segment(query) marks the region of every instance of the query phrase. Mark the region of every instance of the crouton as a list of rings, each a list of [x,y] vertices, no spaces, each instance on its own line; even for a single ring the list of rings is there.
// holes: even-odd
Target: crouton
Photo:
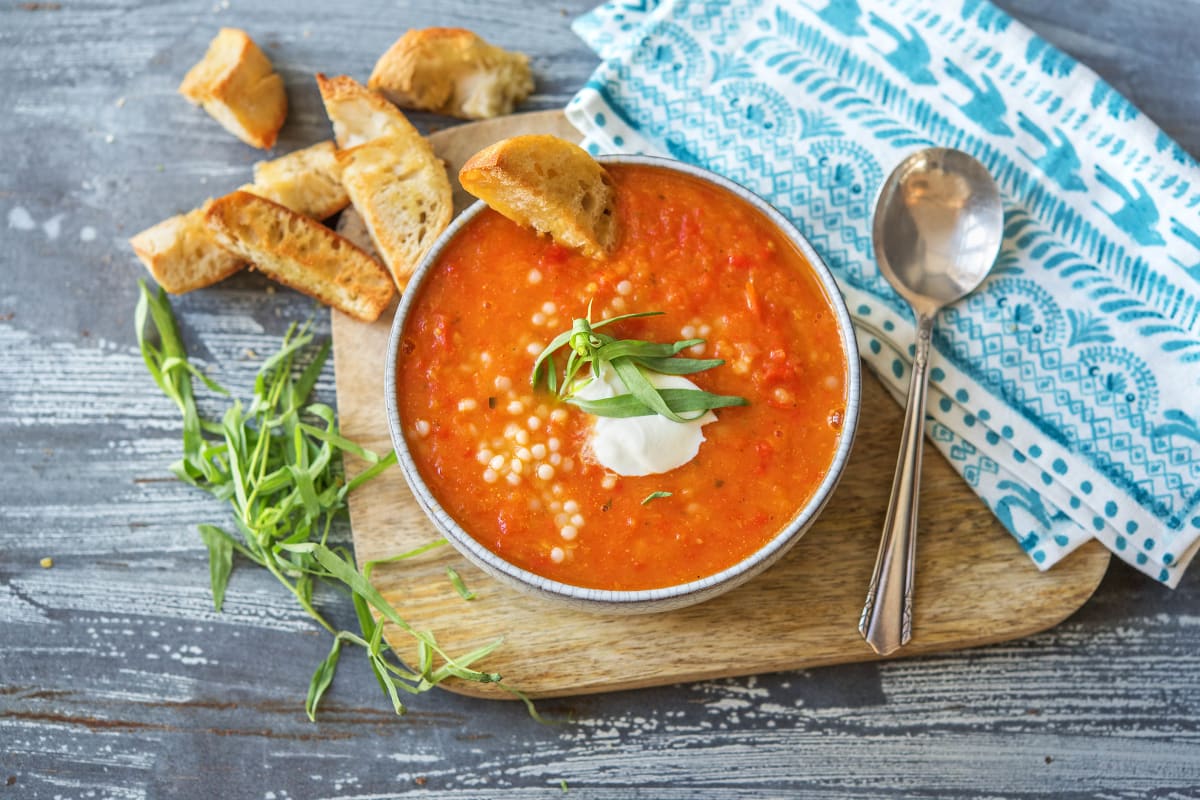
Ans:
[[[179,92],[192,103],[200,106],[230,132],[249,145],[267,150],[274,145],[287,113],[287,100],[282,79],[275,73],[269,60],[244,31],[232,28],[223,28],[212,41],[203,59],[188,72],[179,88]]]
[[[236,191],[206,205],[205,221],[220,245],[253,264],[257,269],[272,278],[364,322],[372,322],[386,309],[394,293],[392,282],[382,266],[350,242],[319,223],[271,201],[246,192]]]
[[[349,204],[349,198],[341,182],[341,169],[336,158],[336,150],[332,141],[324,141],[273,160],[260,162],[254,164],[254,182],[238,188],[277,203],[312,219],[322,220],[332,216]]]
[[[333,124],[335,139],[339,148],[350,148],[384,136],[396,137],[405,142],[412,143],[423,140],[419,132],[409,121],[402,112],[378,93],[369,89],[348,76],[338,76],[329,78],[319,72],[316,76],[320,93],[328,116]]]
[[[205,222],[203,209],[196,209],[184,214],[173,216],[134,236],[130,242],[136,254],[162,288],[173,294],[179,294],[214,284],[242,269],[245,263],[243,259],[221,247],[212,238]]]
[[[527,56],[492,45],[470,31],[457,28],[431,28],[408,31],[378,60],[367,84],[401,107],[431,111],[466,119],[483,119],[509,113],[533,91],[534,83]]]
[[[444,167],[423,137],[414,142],[402,137],[387,136],[337,153],[342,169],[342,180],[354,207],[361,216],[377,250],[390,270],[396,286],[402,291],[419,262],[451,220],[453,209],[452,189]]]
[[[576,249],[593,258],[604,259],[615,245],[618,233],[615,218],[615,195],[611,180],[601,165],[579,146],[552,135],[526,135],[500,141],[478,152],[464,164],[458,176],[464,189],[516,223],[550,235],[559,244]]]
[[[169,292],[179,294],[205,287],[233,274],[244,266],[243,260],[225,250],[214,240],[203,219],[203,212],[198,209],[162,222],[136,235],[130,240],[135,252],[161,286]],[[281,204],[298,213],[317,219],[330,217],[349,203],[349,198],[340,182],[340,170],[332,142],[327,141],[254,166],[255,182],[238,188]]]

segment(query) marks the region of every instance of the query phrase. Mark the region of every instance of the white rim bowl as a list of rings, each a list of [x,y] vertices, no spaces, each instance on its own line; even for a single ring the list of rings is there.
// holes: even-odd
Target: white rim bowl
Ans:
[[[389,334],[385,380],[386,409],[391,437],[402,472],[417,501],[434,525],[468,560],[493,577],[513,587],[581,609],[612,613],[640,613],[664,611],[701,602],[737,587],[762,572],[788,551],[811,525],[833,493],[849,457],[857,425],[861,390],[860,364],[850,315],[832,274],[814,248],[778,210],[750,190],[705,169],[674,160],[644,156],[600,156],[602,163],[646,165],[686,174],[726,190],[753,206],[777,227],[806,258],[830,301],[847,361],[845,418],[833,461],[821,484],[795,516],[761,548],[731,567],[701,579],[668,587],[642,590],[610,590],[582,587],[549,579],[508,562],[479,543],[448,514],[428,488],[415,463],[403,433],[397,398],[397,356],[404,327],[422,284],[437,263],[445,248],[471,220],[487,207],[481,200],[464,211],[441,235],[414,272],[403,295]]]

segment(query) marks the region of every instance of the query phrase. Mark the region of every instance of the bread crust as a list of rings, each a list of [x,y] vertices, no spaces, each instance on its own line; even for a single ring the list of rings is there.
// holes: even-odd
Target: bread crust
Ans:
[[[246,143],[261,149],[268,149],[274,145],[287,114],[287,99],[282,78],[274,71],[270,61],[244,30],[223,27],[211,42],[203,59],[188,72],[179,88],[179,92],[192,103],[200,106],[230,132]]]
[[[378,60],[369,79],[368,86],[383,93],[387,98],[401,107],[426,110],[466,119],[482,119],[509,113],[534,90],[534,82],[528,57],[490,44],[469,30],[458,28],[411,29],[403,35]]]
[[[615,208],[616,199],[611,180],[601,165],[579,146],[555,136],[542,134],[513,137],[496,143],[476,153],[460,169],[459,180],[464,189],[516,223],[550,235],[558,243],[580,251],[592,258],[603,259],[611,252],[618,238]]]
[[[352,243],[321,224],[271,201],[246,192],[236,191],[208,204],[205,210],[205,221],[217,241],[225,248],[251,262],[260,271],[272,278],[364,322],[372,322],[386,309],[394,294],[392,282],[382,266]]]

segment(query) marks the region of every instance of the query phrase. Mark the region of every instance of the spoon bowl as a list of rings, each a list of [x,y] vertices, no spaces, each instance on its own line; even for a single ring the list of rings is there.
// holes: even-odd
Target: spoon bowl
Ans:
[[[961,151],[944,148],[928,148],[912,154],[897,167],[881,189],[874,218],[873,245],[881,271],[895,289],[918,313],[923,309],[937,309],[961,299],[978,287],[988,274],[996,258],[1003,232],[1002,204],[998,188],[983,164]]]
[[[918,501],[929,352],[935,316],[940,309],[966,296],[983,282],[997,258],[1003,234],[1003,210],[998,187],[985,167],[966,153],[948,148],[927,148],[905,158],[884,183],[877,202],[873,228],[873,244],[881,272],[915,311],[916,341],[903,433],[894,481],[877,560],[858,628],[866,641],[880,656],[893,652],[911,640]]]

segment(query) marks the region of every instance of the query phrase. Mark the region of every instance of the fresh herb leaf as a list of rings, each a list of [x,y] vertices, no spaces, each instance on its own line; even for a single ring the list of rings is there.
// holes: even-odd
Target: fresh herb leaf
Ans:
[[[660,389],[659,393],[666,405],[676,414],[700,412],[718,408],[748,405],[748,401],[741,397],[717,395],[698,390],[682,389]],[[643,404],[638,397],[628,394],[614,397],[591,400],[575,397],[569,398],[567,402],[594,416],[623,418],[652,415],[658,412]]]
[[[377,624],[365,599],[358,595],[353,593],[352,600],[363,637],[369,640],[374,634]]]
[[[398,715],[406,714],[407,708],[399,698],[398,689],[402,687],[407,688],[406,684],[398,683],[388,670],[387,664],[379,654],[378,656],[373,648],[368,649],[370,661],[373,671],[391,702],[394,712]]]
[[[591,325],[591,329],[595,330],[607,326],[614,323],[631,319],[655,316],[662,316],[666,312],[656,311],[650,311],[648,312],[635,312],[606,319]],[[589,305],[589,318],[590,316],[590,303]]]
[[[232,569],[233,541],[228,533],[212,525],[202,524],[198,526],[201,538],[209,552],[210,578],[214,607],[217,612],[222,610],[224,596]]]
[[[367,561],[364,565],[362,570],[364,577],[369,578],[376,565],[392,563],[413,558],[435,549],[448,545],[448,541],[444,538],[440,538],[408,551],[395,555],[381,559]]]
[[[711,409],[747,405],[748,401],[740,397],[719,395],[692,389],[658,389],[647,376],[648,372],[672,375],[692,374],[723,365],[724,360],[682,358],[677,355],[687,348],[704,343],[703,339],[685,339],[670,343],[656,343],[639,340],[621,340],[596,330],[621,320],[658,315],[663,312],[638,312],[611,318],[591,324],[589,306],[587,317],[573,319],[571,330],[558,334],[539,355],[531,372],[531,384],[535,389],[544,378],[547,388],[564,400],[595,416],[630,417],[658,414],[679,424],[694,419]],[[597,375],[606,365],[612,368],[626,388],[627,394],[596,401],[581,399],[574,393]],[[563,378],[560,382],[552,354],[564,347],[570,347]],[[584,365],[590,369],[590,377],[580,377]],[[680,415],[697,411],[691,418]]]
[[[152,294],[143,281],[135,318],[140,349],[148,370],[160,389],[179,407],[183,418],[183,455],[170,469],[182,480],[231,504],[237,536],[210,525],[200,525],[200,534],[208,550],[214,605],[221,609],[235,552],[271,572],[312,618],[334,636],[333,646],[311,679],[304,709],[314,719],[322,697],[332,681],[345,643],[362,647],[382,689],[398,714],[405,711],[400,695],[423,692],[450,677],[494,684],[523,699],[534,717],[540,719],[526,696],[500,682],[500,675],[473,668],[473,664],[494,650],[500,640],[458,657],[444,651],[430,632],[415,630],[367,579],[375,565],[410,558],[447,543],[442,539],[390,558],[366,563],[360,572],[349,550],[328,545],[334,519],[345,513],[348,493],[397,461],[394,451],[382,457],[342,437],[332,408],[319,403],[306,404],[330,351],[326,343],[305,363],[313,338],[307,327],[290,326],[279,351],[262,363],[255,380],[253,397],[247,405],[235,400],[218,421],[201,418],[194,395],[193,378],[199,378],[213,393],[229,394],[189,361],[166,293]],[[349,590],[362,635],[335,628],[313,605],[314,588],[320,584]],[[383,637],[383,627],[375,613],[418,641],[419,671],[405,669]],[[341,470],[342,456],[350,452],[370,465],[349,483]]]
[[[465,583],[458,572],[452,566],[446,566],[446,573],[452,585],[461,598],[466,601],[470,601],[476,599],[476,594],[468,589]]]
[[[687,339],[678,341],[672,344],[661,344],[635,340],[614,340],[597,349],[596,356],[602,360],[610,360],[624,356],[640,358],[670,358],[688,347],[704,343],[704,339]],[[718,365],[724,362],[718,360]]]
[[[320,664],[311,679],[306,699],[305,709],[310,721],[316,721],[316,712],[322,697],[333,681],[339,659],[343,638],[335,637],[330,652]]]
[[[649,380],[644,372],[633,362],[624,358],[620,358],[610,363],[616,373],[625,385],[631,395],[645,406],[654,412],[676,422],[682,423],[688,421],[672,411],[659,391]]]
[[[685,375],[707,370],[724,364],[724,360],[716,359],[706,359],[639,357],[635,356],[630,358],[641,366],[651,371],[662,374]]]
[[[572,331],[568,331],[556,336],[537,358],[531,374],[531,386],[536,388],[541,369],[545,362],[551,358],[551,354],[567,344],[576,332],[575,325],[580,320],[574,320]],[[637,312],[606,319],[593,324],[589,323],[590,329],[593,331],[611,324],[629,319],[662,315],[664,312]],[[555,379],[552,374],[549,379],[552,384]],[[550,391],[556,391],[553,385]],[[554,372],[552,365],[549,369]],[[590,317],[590,303],[589,305],[589,319]]]
[[[672,496],[673,493],[664,491],[655,491],[651,493],[641,501],[641,505],[645,505],[656,499],[668,498]]]

